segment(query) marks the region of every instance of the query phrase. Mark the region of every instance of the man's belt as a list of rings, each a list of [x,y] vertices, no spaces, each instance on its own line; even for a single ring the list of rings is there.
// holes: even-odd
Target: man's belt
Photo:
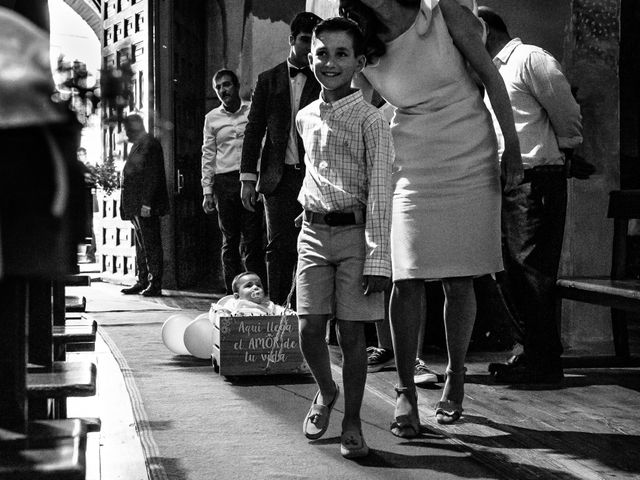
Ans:
[[[365,210],[359,210],[348,212],[337,212],[321,213],[304,210],[304,220],[313,224],[322,224],[330,226],[340,226],[364,224],[366,219]]]
[[[540,165],[529,168],[525,168],[524,172],[524,176],[523,183],[529,182],[534,178],[538,177],[542,177],[547,174],[551,174],[555,175],[560,174],[565,174],[565,165]]]

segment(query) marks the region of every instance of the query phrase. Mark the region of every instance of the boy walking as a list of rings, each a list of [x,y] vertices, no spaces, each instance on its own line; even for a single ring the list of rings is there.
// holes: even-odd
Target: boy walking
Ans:
[[[360,413],[367,372],[367,361],[364,322],[382,320],[384,316],[383,290],[388,286],[391,273],[389,242],[391,214],[391,171],[394,155],[389,126],[377,109],[364,100],[361,92],[351,88],[352,76],[365,67],[364,42],[357,24],[342,18],[332,18],[318,24],[314,30],[309,58],[312,69],[321,86],[321,97],[300,111],[296,119],[296,126],[304,143],[306,172],[298,199],[303,207],[303,221],[298,243],[297,300],[301,349],[319,388],[304,422],[303,431],[308,439],[319,439],[327,430],[330,415],[339,395],[338,385],[332,379],[329,353],[325,338],[327,320],[336,316],[339,343],[342,351],[345,407],[341,439],[341,454],[348,459],[366,456],[369,450],[362,436]]]

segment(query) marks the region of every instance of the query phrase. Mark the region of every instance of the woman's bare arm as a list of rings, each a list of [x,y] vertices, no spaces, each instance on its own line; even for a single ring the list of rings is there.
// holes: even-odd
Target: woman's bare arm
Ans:
[[[462,6],[455,0],[440,0],[439,4],[451,36],[456,46],[478,75],[484,85],[505,140],[505,149],[502,155],[501,168],[506,191],[512,189],[522,181],[523,170],[519,144],[513,118],[512,107],[502,78],[493,63],[482,41],[483,28],[480,22],[469,9]]]

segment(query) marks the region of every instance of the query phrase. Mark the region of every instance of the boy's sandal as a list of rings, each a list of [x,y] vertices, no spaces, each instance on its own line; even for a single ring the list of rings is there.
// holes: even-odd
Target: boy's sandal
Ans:
[[[328,427],[331,412],[339,396],[340,391],[337,383],[334,382],[335,388],[335,394],[329,405],[322,405],[317,403],[321,391],[318,391],[315,396],[310,409],[305,418],[303,426],[303,432],[308,439],[314,440],[320,438],[326,431]]]
[[[340,450],[343,457],[348,459],[359,458],[367,456],[369,452],[369,448],[364,439],[361,430],[347,430],[341,434],[341,443]]]
[[[419,436],[421,432],[419,418],[412,420],[411,415],[403,415],[395,416],[395,421],[391,423],[390,427],[392,435],[402,438],[414,438]],[[417,401],[418,395],[414,386],[413,390],[406,387],[400,387],[396,386],[395,388],[397,395],[402,394],[406,394],[411,391],[414,392],[416,402],[416,413],[417,411]]]
[[[440,400],[435,407],[435,413],[436,421],[440,424],[444,424],[446,425],[455,423],[460,419],[463,411],[462,402],[457,402],[450,400]],[[457,372],[446,370],[446,376],[464,376],[466,372],[466,368],[464,368]]]

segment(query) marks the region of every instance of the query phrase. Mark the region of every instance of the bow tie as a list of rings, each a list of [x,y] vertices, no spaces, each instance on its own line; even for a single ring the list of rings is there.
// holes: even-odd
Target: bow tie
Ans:
[[[295,77],[300,73],[301,73],[308,76],[312,73],[309,67],[297,68],[290,65],[289,70],[290,78],[294,78]]]

